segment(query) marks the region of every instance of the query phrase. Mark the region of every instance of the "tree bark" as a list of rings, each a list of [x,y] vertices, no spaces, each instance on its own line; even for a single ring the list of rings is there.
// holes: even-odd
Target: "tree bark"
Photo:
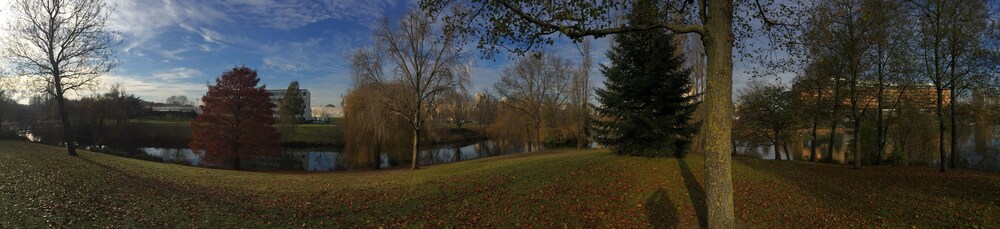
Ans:
[[[69,120],[68,113],[65,107],[65,99],[62,92],[61,87],[57,87],[57,95],[56,97],[59,113],[62,123],[64,134],[64,140],[68,151],[68,155],[73,156],[77,156],[76,147],[76,142],[74,136],[74,134],[71,130],[71,121]]]
[[[782,158],[781,152],[779,149],[779,143],[776,141],[772,141],[773,151],[774,149],[775,160],[779,161],[783,159]]]
[[[418,164],[419,144],[420,131],[419,128],[414,128],[413,130],[412,155],[411,170],[415,170],[419,168]]]
[[[785,141],[782,145],[783,149],[785,152],[787,160],[791,160],[790,161],[794,160],[794,158],[791,152],[788,148],[788,143],[786,142]]]
[[[859,116],[856,116],[854,122],[853,126],[854,132],[854,141],[853,139],[854,147],[854,162],[853,169],[860,169],[861,167],[862,150],[861,143],[861,121]]]
[[[822,87],[822,83],[818,83],[817,82],[817,87],[818,97],[816,101],[816,113],[813,114],[812,131],[811,130],[812,136],[812,143],[810,147],[810,160],[814,162],[818,161],[817,158],[818,136],[817,132],[819,119],[820,109],[820,105],[822,101],[823,94]],[[820,81],[816,80],[818,82],[822,82]]]
[[[940,172],[945,172],[947,163],[944,144],[945,144],[945,126],[942,108],[943,106],[943,94],[942,89],[939,85],[936,89],[937,102],[936,113],[938,121],[939,126],[939,141],[938,148],[940,155],[940,159],[939,168]]]
[[[883,65],[880,64],[878,68],[878,79],[877,102],[878,104],[876,113],[877,117],[876,121],[877,131],[876,135],[877,154],[874,162],[876,165],[880,165],[882,161],[884,153],[885,143],[885,132],[883,112],[883,103],[884,105],[883,96],[885,84],[884,81],[884,72]]]
[[[705,186],[708,228],[734,228],[733,190],[732,185],[732,172],[730,168],[732,147],[731,140],[732,135],[731,131],[733,115],[732,92],[733,59],[732,52],[734,37],[732,25],[734,10],[732,0],[708,0],[704,25],[705,31],[702,38],[705,48],[708,62],[707,67],[708,73],[704,105],[710,110],[705,121],[706,125],[706,136],[714,136],[710,143],[706,138],[705,144],[706,154],[705,160],[706,172]]]
[[[958,168],[959,151],[957,145],[958,142],[957,135],[958,130],[957,125],[955,109],[955,96],[957,87],[956,86],[957,82],[952,82],[951,86],[949,103],[951,132],[950,133],[950,152],[951,156],[950,161],[951,168]]]

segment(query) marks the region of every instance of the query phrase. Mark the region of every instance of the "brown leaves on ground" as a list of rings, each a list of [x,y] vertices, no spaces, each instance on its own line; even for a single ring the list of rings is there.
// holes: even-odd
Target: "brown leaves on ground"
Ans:
[[[59,148],[0,140],[0,204],[0,227],[67,226],[177,227],[183,226],[232,227],[268,226],[273,227],[478,227],[515,227],[538,228],[569,227],[697,227],[704,224],[703,158],[693,154],[686,159],[621,157],[602,151],[576,151],[525,154],[507,157],[490,158],[430,167],[415,171],[403,170],[333,173],[278,174],[207,169],[147,162],[85,152],[80,158],[66,157]],[[1000,175],[968,171],[953,171],[943,174],[929,168],[909,167],[868,167],[858,171],[834,165],[736,158],[733,165],[736,213],[740,225],[755,227],[875,226],[880,227],[926,226],[931,227],[999,227]]]

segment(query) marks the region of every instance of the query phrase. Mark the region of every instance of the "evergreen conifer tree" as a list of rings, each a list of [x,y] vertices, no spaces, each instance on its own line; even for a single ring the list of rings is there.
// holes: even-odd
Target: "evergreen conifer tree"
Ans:
[[[697,105],[694,95],[690,94],[692,87],[689,69],[683,67],[684,59],[683,55],[675,55],[675,46],[672,35],[666,29],[616,34],[613,47],[606,53],[611,62],[611,66],[601,65],[601,71],[606,77],[605,88],[597,90],[598,101],[601,105],[595,108],[600,118],[593,121],[593,128],[597,134],[596,139],[599,143],[609,147],[617,154],[639,156],[669,156],[682,157],[686,155],[693,135],[698,131],[697,124],[691,122],[692,115]],[[627,17],[631,24],[646,23],[642,20],[652,21],[663,15],[659,13],[660,7],[653,1],[638,1],[632,14]]]

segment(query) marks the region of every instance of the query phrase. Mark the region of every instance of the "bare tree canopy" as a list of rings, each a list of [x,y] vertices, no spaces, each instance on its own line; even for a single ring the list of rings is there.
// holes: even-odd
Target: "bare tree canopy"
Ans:
[[[107,31],[107,23],[110,13],[108,5],[102,0],[17,0],[12,2],[8,12],[14,16],[6,28],[10,36],[1,38],[4,46],[4,55],[14,66],[13,72],[17,75],[29,78],[29,85],[52,96],[57,100],[65,134],[65,141],[70,155],[76,155],[71,128],[65,108],[64,94],[68,91],[80,90],[97,85],[98,77],[114,68],[119,63],[114,57],[113,47],[120,43],[113,32]]]
[[[434,110],[439,99],[469,77],[466,71],[460,70],[462,59],[459,36],[452,32],[437,27],[438,19],[432,16],[417,12],[407,12],[397,24],[393,24],[387,18],[383,21],[374,34],[376,49],[360,49],[350,56],[356,83],[369,84],[385,89],[394,84],[399,84],[398,93],[388,93],[385,104],[390,111],[406,119],[413,133],[412,168],[417,169],[420,135]],[[383,69],[383,58],[388,59],[393,69],[390,76],[385,76]]]

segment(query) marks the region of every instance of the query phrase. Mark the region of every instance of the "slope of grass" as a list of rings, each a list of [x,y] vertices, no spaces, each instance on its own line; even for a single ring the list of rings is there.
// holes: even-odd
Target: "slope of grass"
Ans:
[[[209,169],[141,161],[83,151],[80,157],[68,157],[60,147],[0,140],[0,227],[67,226],[71,227],[120,225],[145,227],[186,226],[233,227],[269,226],[364,227],[449,227],[696,227],[704,222],[702,157],[694,154],[683,160],[642,158],[617,156],[603,150],[559,151],[512,155],[434,166],[415,171],[405,170],[353,172],[280,174]],[[841,227],[870,225],[881,227],[917,226],[922,227],[1000,227],[1000,175],[956,170],[942,174],[928,168],[898,167],[875,167],[853,170],[840,166],[784,161],[780,162],[738,158],[733,163],[736,215],[740,227]]]

